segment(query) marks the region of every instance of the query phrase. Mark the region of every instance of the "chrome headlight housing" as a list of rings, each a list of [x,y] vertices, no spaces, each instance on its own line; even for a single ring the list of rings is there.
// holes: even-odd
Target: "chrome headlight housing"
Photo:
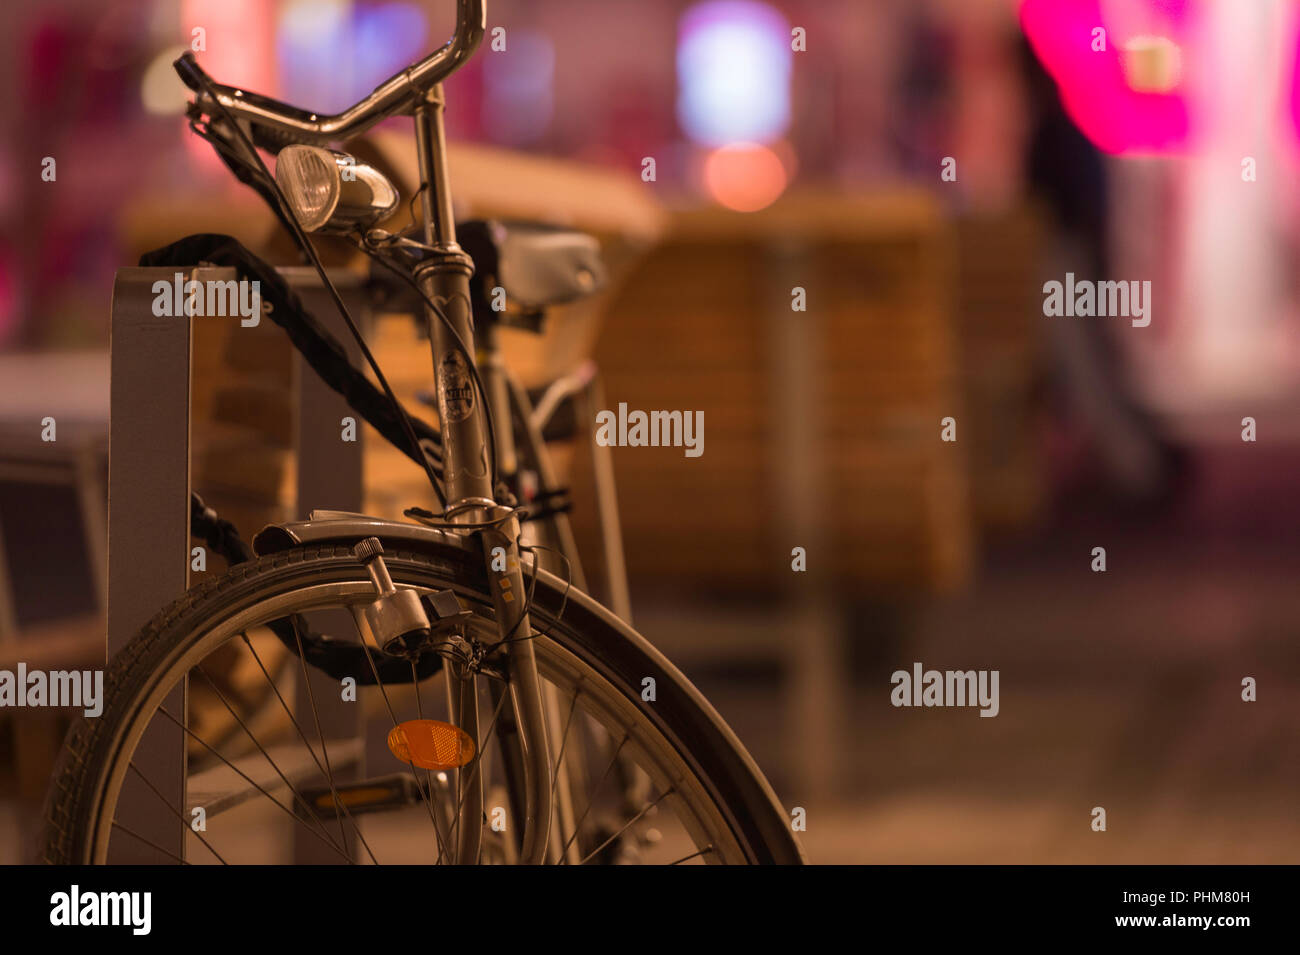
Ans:
[[[275,177],[299,223],[306,232],[344,233],[356,228],[365,229],[391,214],[397,206],[399,197],[396,188],[376,169],[344,153],[315,146],[292,145],[284,148],[278,153]]]

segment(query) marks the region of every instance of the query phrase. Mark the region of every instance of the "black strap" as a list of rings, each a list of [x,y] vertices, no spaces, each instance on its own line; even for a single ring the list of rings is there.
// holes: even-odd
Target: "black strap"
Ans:
[[[208,549],[219,555],[231,566],[252,560],[254,556],[253,550],[240,536],[234,525],[227,520],[220,518],[216,512],[207,506],[197,493],[191,492],[191,535],[204,541]]]
[[[218,234],[195,234],[141,256],[140,267],[191,268],[200,263],[233,268],[241,281],[259,281],[261,301],[270,304],[269,318],[285,330],[293,344],[319,377],[387,440],[418,464],[423,450],[412,447],[396,411],[386,395],[353,366],[339,341],[308,311],[278,272],[232,237]],[[270,622],[268,626],[289,651],[297,657],[299,637],[302,642],[302,656],[310,665],[337,679],[353,677],[359,685],[374,685],[376,670],[382,683],[403,684],[413,680],[409,661],[377,652],[363,645],[312,630],[300,614]],[[196,493],[191,496],[191,532],[232,566],[253,559],[254,553],[231,523],[219,517]],[[431,463],[439,469],[440,432],[416,417],[410,419],[418,440],[430,448]],[[415,677],[421,680],[439,671],[444,660],[436,653],[425,653],[417,660]]]
[[[396,410],[383,392],[352,364],[340,342],[302,305],[301,301],[275,269],[248,250],[233,237],[217,234],[195,234],[143,255],[140,260],[140,267],[192,268],[201,262],[233,268],[241,281],[259,281],[262,302],[270,304],[268,317],[285,330],[293,344],[320,378],[386,439],[418,464],[422,464],[420,449],[412,447]],[[435,469],[439,468],[440,432],[417,417],[409,416],[418,440],[434,449],[431,459]]]

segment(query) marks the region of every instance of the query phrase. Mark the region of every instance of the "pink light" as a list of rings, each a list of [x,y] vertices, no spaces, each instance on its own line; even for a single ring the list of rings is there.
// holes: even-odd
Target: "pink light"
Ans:
[[[710,195],[721,205],[738,212],[755,212],[773,203],[784,191],[789,181],[789,174],[778,153],[767,146],[751,143],[734,143],[712,151],[706,158],[703,171],[705,185]]]
[[[273,6],[263,0],[184,0],[181,6],[180,29],[182,42],[193,46],[195,28],[202,28],[206,50],[196,52],[196,56],[205,70],[219,82],[270,95],[281,92],[276,85]],[[199,166],[213,171],[224,170],[220,160],[209,146],[178,123],[178,134],[184,136],[185,148]]]
[[[18,332],[19,324],[17,301],[16,273],[13,256],[7,246],[0,245],[0,346],[4,345]]]
[[[280,92],[276,84],[273,6],[260,0],[183,0],[181,16],[182,42],[192,44],[194,29],[201,28],[204,32],[206,49],[195,54],[206,71],[219,81],[274,96]]]
[[[1021,26],[1038,58],[1059,86],[1062,102],[1069,116],[1099,149],[1114,154],[1183,152],[1193,139],[1192,116],[1181,83],[1168,92],[1140,92],[1131,86],[1122,57],[1124,44],[1134,39],[1127,24],[1115,22],[1100,0],[1023,0],[1020,10]],[[1181,49],[1183,74],[1197,68],[1187,51],[1187,0],[1127,0],[1126,6],[1138,8],[1144,19],[1161,21],[1170,32],[1160,33]],[[1098,26],[1106,29],[1106,50],[1093,51],[1093,32]]]
[[[1288,155],[1294,157],[1300,144],[1300,30],[1293,24],[1295,35],[1292,42],[1293,54],[1291,59],[1289,80],[1290,85],[1287,103],[1291,120]]]

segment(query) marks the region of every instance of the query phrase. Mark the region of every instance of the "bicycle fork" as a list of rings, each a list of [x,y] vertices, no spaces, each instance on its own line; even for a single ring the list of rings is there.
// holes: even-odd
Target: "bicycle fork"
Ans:
[[[444,516],[450,522],[480,523],[495,516],[498,508],[487,451],[488,427],[482,397],[476,393],[469,362],[473,360],[474,344],[469,283],[474,264],[457,244],[447,175],[442,88],[439,84],[416,111],[414,118],[422,184],[425,242],[435,250],[415,276],[423,291],[447,316],[446,324],[427,309],[434,364],[435,384],[443,444],[443,470],[447,501]],[[500,641],[504,640],[507,673],[524,765],[525,805],[520,861],[526,865],[545,862],[551,817],[551,774],[546,737],[546,723],[517,542],[521,530],[514,517],[500,526],[483,530],[480,535]],[[461,775],[457,797],[461,818],[455,851],[458,864],[477,864],[481,843],[484,785],[481,758]],[[473,673],[451,688],[452,705],[463,713],[464,729],[481,747],[477,716],[477,686]]]

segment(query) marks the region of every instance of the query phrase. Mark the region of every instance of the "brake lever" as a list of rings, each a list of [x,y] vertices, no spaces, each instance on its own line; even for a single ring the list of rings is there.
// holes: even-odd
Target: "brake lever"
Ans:
[[[252,169],[257,169],[256,157],[250,155],[243,138],[234,133],[227,122],[219,116],[205,110],[200,101],[197,99],[190,104],[186,114],[192,123],[202,123],[206,130],[207,135],[218,140],[224,148],[234,154]],[[259,147],[255,131],[246,130],[255,145]]]

